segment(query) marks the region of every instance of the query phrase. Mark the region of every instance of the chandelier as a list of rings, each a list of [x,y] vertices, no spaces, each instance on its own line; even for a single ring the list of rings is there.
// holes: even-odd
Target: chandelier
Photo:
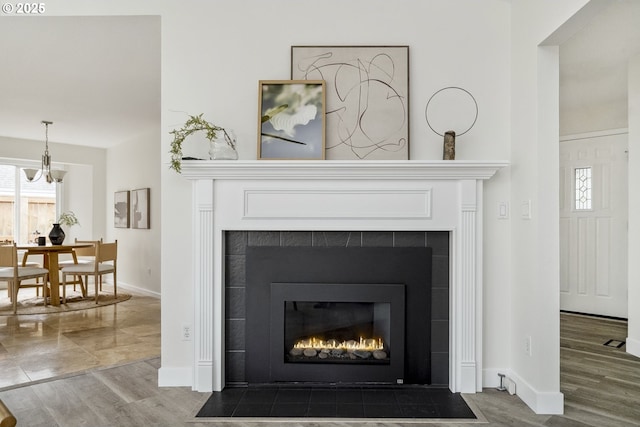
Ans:
[[[66,172],[63,170],[51,170],[51,156],[48,149],[48,126],[54,123],[50,121],[43,120],[41,123],[45,125],[45,150],[42,156],[41,169],[23,169],[27,179],[30,182],[37,181],[44,176],[48,183],[56,182],[61,183]]]

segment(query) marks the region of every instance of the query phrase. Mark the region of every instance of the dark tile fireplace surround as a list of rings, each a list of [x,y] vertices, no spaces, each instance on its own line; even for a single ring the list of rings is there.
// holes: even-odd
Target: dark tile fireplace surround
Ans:
[[[245,370],[246,304],[246,269],[247,247],[252,246],[307,247],[347,247],[420,248],[429,247],[432,251],[432,268],[430,330],[431,340],[430,347],[430,384],[434,386],[448,386],[449,379],[449,232],[432,231],[426,232],[403,231],[399,232],[371,231],[360,232],[282,231],[227,231],[225,237],[225,293],[226,297],[225,322],[225,368],[226,384],[230,386],[247,384]]]

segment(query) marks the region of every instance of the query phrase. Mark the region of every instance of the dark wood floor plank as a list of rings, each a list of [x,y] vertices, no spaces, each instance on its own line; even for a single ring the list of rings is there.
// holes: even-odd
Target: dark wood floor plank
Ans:
[[[597,420],[595,425],[610,426],[625,426],[640,425],[640,359],[626,353],[624,347],[618,348],[603,345],[610,339],[625,341],[627,333],[627,324],[621,321],[566,314],[561,314],[561,390],[565,395],[565,418],[570,418],[585,423]]]
[[[98,378],[105,384],[124,401],[128,403],[140,400],[154,396],[157,388],[157,369],[146,363],[137,363],[122,366],[119,370],[102,370],[93,373]]]
[[[38,384],[33,386],[34,392],[38,397],[42,405],[51,415],[56,421],[58,425],[62,426],[66,425],[87,426],[103,422],[102,417],[97,414],[91,407],[87,407],[82,403],[79,395],[73,388],[69,386],[68,380],[59,380]]]
[[[11,410],[17,421],[17,426],[50,427],[54,427],[58,426],[54,418],[45,408],[42,402],[31,387],[26,387],[6,391],[1,394],[1,398],[6,406]]]

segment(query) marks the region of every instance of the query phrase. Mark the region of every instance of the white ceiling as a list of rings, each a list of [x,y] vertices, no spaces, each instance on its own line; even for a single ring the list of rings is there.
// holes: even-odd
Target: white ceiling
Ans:
[[[41,119],[55,122],[49,129],[49,141],[105,148],[119,144],[160,124],[160,17],[130,16],[124,17],[4,17],[0,26],[0,38],[3,42],[0,72],[0,136],[40,140],[45,137]],[[620,0],[606,10],[593,22],[561,46],[561,112],[593,105],[603,105],[613,102],[626,103],[626,62],[629,57],[640,52],[640,0]]]
[[[49,141],[107,148],[159,126],[160,102],[160,17],[131,16],[127,17],[20,17],[2,18],[0,24],[0,40],[3,40],[0,71],[0,136],[39,140],[44,140],[45,130],[42,120],[55,122],[49,128]]]

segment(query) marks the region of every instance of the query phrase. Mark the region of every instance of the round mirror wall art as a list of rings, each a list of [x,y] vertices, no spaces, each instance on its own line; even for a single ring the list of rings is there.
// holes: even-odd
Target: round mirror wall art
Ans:
[[[443,160],[455,160],[455,138],[467,133],[472,129],[476,122],[478,117],[478,105],[473,95],[467,90],[460,87],[452,86],[443,88],[435,92],[428,100],[425,110],[425,118],[428,125],[431,130],[438,135],[444,137],[443,150]]]

